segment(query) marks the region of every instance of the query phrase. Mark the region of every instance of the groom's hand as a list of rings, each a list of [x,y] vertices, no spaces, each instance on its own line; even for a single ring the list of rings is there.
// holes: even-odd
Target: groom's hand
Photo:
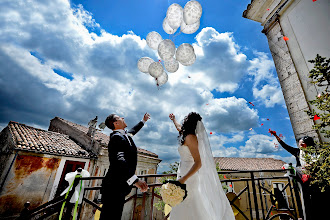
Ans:
[[[148,190],[148,186],[145,181],[139,180],[138,179],[138,183],[137,181],[134,185],[142,191],[140,192],[146,192]]]

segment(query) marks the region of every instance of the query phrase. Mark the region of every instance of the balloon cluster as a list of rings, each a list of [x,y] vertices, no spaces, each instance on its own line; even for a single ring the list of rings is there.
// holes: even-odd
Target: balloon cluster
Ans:
[[[138,68],[141,72],[149,74],[157,80],[157,86],[161,86],[167,82],[168,78],[166,71],[172,73],[177,71],[180,63],[185,66],[190,66],[196,61],[196,55],[193,46],[187,43],[183,43],[177,48],[172,40],[168,39],[163,39],[161,35],[155,31],[151,31],[147,36],[146,40],[149,47],[154,50],[157,50],[160,58],[159,62],[155,62],[152,58],[146,57],[142,57],[138,62]],[[163,24],[163,28],[165,32],[171,35],[176,32],[180,26],[180,33],[191,34],[195,32],[199,29],[202,12],[201,4],[197,1],[192,0],[186,3],[183,9],[179,4],[175,3],[169,6]],[[163,60],[164,68],[160,61]]]

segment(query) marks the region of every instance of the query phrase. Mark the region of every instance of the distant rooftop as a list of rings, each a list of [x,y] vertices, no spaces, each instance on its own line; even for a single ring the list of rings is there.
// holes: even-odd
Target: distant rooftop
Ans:
[[[97,157],[92,152],[88,152],[72,140],[70,139],[68,135],[58,133],[50,131],[47,131],[22,124],[14,121],[10,121],[8,125],[10,131],[12,136],[13,141],[15,145],[15,149],[34,152],[38,153],[59,155],[83,158],[88,158]]]
[[[61,121],[78,130],[86,134],[88,131],[88,127],[86,127],[64,119],[59,117],[55,117],[55,119],[61,120]],[[102,132],[96,131],[94,135],[94,139],[97,141],[101,142],[103,145],[107,146],[109,142],[110,137]],[[149,156],[158,158],[158,155],[150,151],[137,147],[138,153],[143,154]]]
[[[221,170],[272,170],[281,169],[281,168],[285,163],[284,161],[276,159],[270,158],[249,158],[229,157],[214,157],[215,163],[218,163]]]

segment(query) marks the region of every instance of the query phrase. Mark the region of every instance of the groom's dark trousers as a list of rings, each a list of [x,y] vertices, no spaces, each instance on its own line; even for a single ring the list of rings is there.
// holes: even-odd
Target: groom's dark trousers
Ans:
[[[125,199],[125,196],[129,194],[132,188],[127,182],[135,173],[137,162],[137,149],[135,144],[133,140],[130,135],[134,135],[143,127],[144,123],[141,121],[135,126],[127,132],[128,134],[123,133],[119,131],[113,131],[110,135],[110,140],[108,146],[109,159],[110,163],[109,169],[102,183],[102,187],[101,191],[103,204],[101,212],[100,220],[120,220],[122,215],[123,208]]]

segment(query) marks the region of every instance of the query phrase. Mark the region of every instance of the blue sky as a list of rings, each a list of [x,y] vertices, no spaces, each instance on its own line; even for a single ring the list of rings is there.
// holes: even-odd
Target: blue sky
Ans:
[[[87,126],[88,121],[98,115],[101,123],[110,113],[116,113],[125,117],[128,125],[132,126],[142,118],[146,111],[153,117],[135,137],[136,145],[156,153],[164,161],[160,164],[159,171],[167,170],[169,164],[179,160],[177,149],[177,132],[168,117],[169,113],[174,113],[180,121],[191,111],[196,111],[201,114],[209,135],[214,156],[231,157],[270,157],[294,163],[294,158],[280,147],[276,149],[274,145],[277,141],[267,133],[270,128],[284,135],[285,142],[292,146],[296,145],[292,129],[273,61],[270,53],[266,36],[261,33],[262,27],[259,23],[243,18],[242,14],[251,0],[200,1],[203,11],[199,30],[192,35],[181,34],[175,37],[175,44],[189,43],[193,45],[197,56],[196,62],[190,67],[180,66],[177,72],[169,74],[169,81],[158,90],[153,79],[136,68],[138,59],[145,56],[158,60],[158,55],[146,45],[145,38],[150,31],[158,31],[164,39],[171,37],[162,30],[162,23],[169,5],[176,3],[184,6],[187,1],[148,0],[134,1],[70,1],[62,0],[22,2],[13,0],[0,2],[0,129],[4,128],[11,120],[48,130],[49,120],[57,116]],[[105,129],[104,133],[109,134],[111,130]]]

